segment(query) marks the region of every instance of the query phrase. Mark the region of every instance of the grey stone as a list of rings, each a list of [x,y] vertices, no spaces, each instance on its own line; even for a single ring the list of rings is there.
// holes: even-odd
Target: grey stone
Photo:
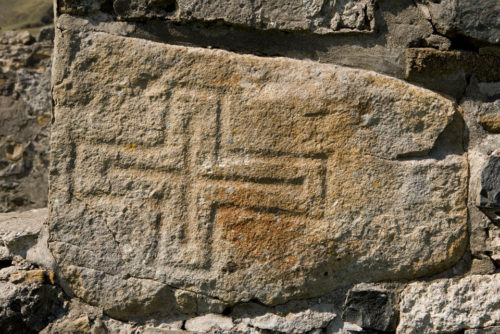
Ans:
[[[150,334],[170,334],[191,333],[181,329],[184,321],[176,318],[164,319],[160,322],[152,323],[147,323],[123,322],[104,315],[102,309],[82,302],[77,298],[73,298],[67,304],[65,315],[60,316],[52,322],[39,333],[44,334],[72,334],[76,333],[103,334],[135,334],[139,333]]]
[[[486,247],[487,251],[491,254],[491,259],[495,262],[496,266],[500,267],[500,228],[492,224],[491,223],[487,231],[486,243]]]
[[[462,35],[469,37],[469,38],[492,43],[500,43],[500,6],[497,0],[484,0],[480,1],[470,0],[460,0],[462,1],[450,0],[435,1],[433,0],[418,0],[427,6],[432,21],[437,30],[442,34],[454,37]]]
[[[83,18],[61,14],[56,23],[64,30],[71,29],[82,31],[79,25],[83,25],[89,29],[109,32],[109,27],[119,24],[129,27],[128,36],[174,44],[199,46],[224,49],[253,54],[291,57],[301,59],[312,59],[317,61],[373,70],[401,78],[404,77],[404,50],[409,46],[422,44],[424,40],[432,34],[432,27],[416,7],[412,0],[391,0],[377,3],[379,8],[374,14],[380,26],[371,32],[352,31],[344,29],[335,33],[320,34],[317,29],[313,34],[310,30],[291,33],[287,30],[271,29],[260,29],[251,22],[251,27],[240,24],[225,24],[222,20],[210,21],[195,19],[177,19],[172,17],[148,20],[147,18],[129,19],[122,18],[118,22],[115,17],[104,12],[93,12]],[[233,2],[225,1],[223,6],[234,6]],[[280,15],[286,15],[285,11],[282,14],[280,10],[273,10]],[[213,9],[221,14],[221,9],[217,7]],[[242,2],[248,8],[252,3]],[[262,2],[268,6],[271,2]],[[231,14],[225,11],[222,15]],[[336,1],[337,5],[342,1]]]
[[[0,214],[0,241],[2,245],[0,247],[0,252],[3,258],[7,259],[19,256],[31,262],[49,269],[54,269],[54,261],[47,247],[47,243],[48,235],[44,225],[48,215],[48,209],[36,209],[31,211],[7,213]]]
[[[494,225],[485,213],[478,208],[482,186],[482,173],[490,158],[500,146],[500,136],[487,132],[480,123],[480,119],[479,115],[486,109],[490,109],[490,106],[500,92],[500,84],[493,82],[480,82],[473,76],[460,105],[467,129],[467,133],[469,169],[469,192],[468,207],[470,227],[469,233],[471,254],[475,257],[480,258],[489,257],[496,258],[499,250],[495,240],[495,232],[498,228]]]
[[[346,300],[342,317],[344,321],[357,325],[366,330],[375,330],[387,332],[395,331],[398,320],[398,299],[397,294],[394,290],[380,287],[376,285],[360,284],[349,291]]]
[[[492,261],[488,256],[484,256],[480,258],[475,258],[472,260],[471,271],[470,269],[471,274],[477,274],[475,275],[486,274],[491,274],[495,273],[496,267],[495,269],[495,265]]]
[[[283,315],[268,313],[267,314],[239,319],[243,323],[247,324],[254,328],[282,333],[305,333],[317,329],[326,328],[331,321],[337,317],[333,305],[324,304],[322,305],[316,305],[302,311],[296,312],[291,312]]]
[[[493,275],[474,275],[459,279],[444,279],[423,283],[418,282],[410,284],[402,291],[400,307],[400,320],[397,330],[397,334],[410,333],[436,333],[440,332],[447,333],[456,332],[464,329],[494,326],[500,322],[500,310],[498,297],[500,293],[500,274]]]
[[[207,314],[202,316],[197,317],[187,320],[185,324],[185,329],[192,332],[197,333],[207,333],[212,330],[217,330],[230,331],[234,325],[232,319],[228,317],[216,314]]]
[[[481,174],[481,187],[478,204],[479,207],[493,222],[500,223],[500,156],[490,156]]]
[[[55,37],[55,35],[54,26],[49,26],[41,28],[37,36],[36,40],[39,42],[48,42],[52,43]]]
[[[172,16],[177,9],[177,0],[115,0],[113,3],[113,7],[117,15],[118,15],[122,18],[130,19],[147,18],[155,18]],[[226,5],[232,6],[231,2]]]

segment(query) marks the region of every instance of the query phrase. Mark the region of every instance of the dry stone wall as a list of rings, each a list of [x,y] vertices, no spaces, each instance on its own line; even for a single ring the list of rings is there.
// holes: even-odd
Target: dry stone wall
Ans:
[[[47,206],[50,122],[51,116],[50,77],[51,56],[53,45],[53,29],[49,27],[43,29],[36,39],[27,32],[9,32],[0,36],[0,212],[18,211],[33,208],[39,208]]]
[[[58,0],[56,11],[56,34],[52,84],[54,111],[52,123],[48,246],[55,259],[51,266],[71,301],[67,314],[44,329],[48,333],[65,329],[101,332],[302,333],[495,333],[500,325],[500,234],[499,230],[500,202],[500,54],[499,50],[500,10],[497,1],[452,1],[330,0],[316,1]]]

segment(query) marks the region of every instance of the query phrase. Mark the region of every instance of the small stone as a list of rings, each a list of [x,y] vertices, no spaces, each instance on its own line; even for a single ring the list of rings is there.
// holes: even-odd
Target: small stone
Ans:
[[[176,290],[174,294],[178,305],[179,305],[179,309],[184,313],[193,313],[197,312],[197,298],[196,294],[188,291],[182,290]]]
[[[233,323],[231,318],[223,316],[216,314],[208,314],[201,316],[187,320],[185,326],[186,330],[191,331],[197,333],[206,333],[214,329],[226,330],[228,331],[233,328]]]
[[[472,265],[471,267],[470,274],[476,275],[490,274],[494,273],[496,269],[495,265],[489,257],[485,256],[481,258],[474,258],[472,261]]]
[[[500,222],[500,156],[496,155],[492,155],[488,160],[481,174],[481,187],[479,195],[478,206],[493,222]]]
[[[484,129],[489,132],[494,133],[500,133],[500,110],[497,108],[500,108],[500,100],[498,104],[496,102],[495,109],[488,112],[481,113],[479,116],[479,122]]]
[[[425,41],[428,46],[436,48],[442,51],[449,50],[451,46],[451,41],[447,38],[443,36],[434,34],[431,35],[425,39]]]
[[[336,315],[333,311],[333,305],[325,304],[323,305],[316,305],[302,312],[290,313],[284,316],[270,313],[255,317],[250,317],[241,319],[242,323],[246,323],[252,327],[264,330],[274,331],[282,333],[305,333],[311,330],[325,328],[329,322],[335,319]]]

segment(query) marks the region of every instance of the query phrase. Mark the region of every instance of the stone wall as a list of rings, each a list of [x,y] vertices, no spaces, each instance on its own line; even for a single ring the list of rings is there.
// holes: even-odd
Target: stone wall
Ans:
[[[66,294],[64,308],[44,332],[247,333],[496,333],[500,332],[500,26],[498,1],[354,0],[268,1],[130,0],[58,0],[57,4],[55,49],[52,76],[53,104],[48,235],[41,228],[38,247],[47,244],[54,258],[48,261],[36,256],[27,260],[56,272],[56,278],[45,284],[62,286]],[[5,253],[23,256],[10,244]],[[5,280],[16,285],[11,273]],[[47,254],[41,250],[27,254]]]
[[[49,134],[51,114],[50,83],[50,67],[53,44],[53,29],[49,27],[42,30],[36,39],[27,32],[8,32],[0,36],[0,212],[16,211],[47,206],[49,151]]]

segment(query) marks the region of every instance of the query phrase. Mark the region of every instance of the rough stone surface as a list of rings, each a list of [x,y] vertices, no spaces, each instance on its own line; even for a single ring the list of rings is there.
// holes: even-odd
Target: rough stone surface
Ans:
[[[52,45],[52,40],[47,40],[36,42],[28,32],[20,33],[10,32],[0,36],[0,212],[37,208],[46,206],[47,202],[49,151],[49,136],[51,103],[50,94],[50,61]]]
[[[472,275],[459,280],[453,279],[443,279],[428,283],[412,283],[403,291],[401,296],[400,321],[396,333],[449,333],[467,329],[490,327],[500,323],[500,301],[498,297],[500,293],[500,274],[493,275]]]
[[[453,265],[463,254],[466,244],[466,162],[460,145],[448,145],[447,138],[460,138],[461,129],[454,103],[434,93],[372,72],[291,60],[263,58],[195,48],[178,47],[100,33],[81,38],[67,31],[59,35],[54,78],[55,121],[52,136],[53,155],[50,246],[62,271],[78,295],[92,303],[102,303],[114,313],[131,314],[137,298],[151,301],[149,312],[155,312],[155,300],[174,299],[172,286],[233,303],[255,298],[270,305],[295,298],[316,296],[341,286],[364,280],[409,278],[432,274]],[[122,49],[142,51],[124,57]]]
[[[499,227],[492,224],[490,224],[489,228],[487,231],[486,242],[486,246],[487,252],[491,255],[491,259],[495,262],[497,267],[499,267],[500,265],[500,229]]]
[[[187,320],[185,324],[185,329],[192,332],[201,333],[206,333],[212,330],[223,330],[228,331],[233,328],[233,323],[231,318],[215,314],[208,314],[203,316],[198,317]]]
[[[497,0],[483,0],[479,1],[471,0],[443,0],[439,1],[429,0],[417,0],[427,6],[427,12],[435,27],[440,33],[454,37],[457,36],[465,36],[471,39],[492,43],[500,43],[500,6]]]
[[[479,122],[484,129],[489,132],[499,134],[500,132],[500,100],[496,100],[489,103],[485,103],[485,104],[480,112],[479,117]]]
[[[471,266],[471,271],[470,269],[471,274],[480,274],[478,275],[485,274],[491,274],[495,273],[496,269],[495,265],[490,257],[486,256],[484,256],[480,258],[473,258]]]
[[[37,268],[32,265],[22,260],[20,261],[14,261],[8,266],[2,265],[0,271],[0,331],[3,333],[37,333],[41,330],[51,321],[63,313],[63,308],[64,296],[61,289],[55,283],[55,273]]]
[[[372,32],[375,26],[374,9],[375,0],[314,0],[305,2],[300,0],[285,1],[281,0],[261,1],[230,1],[218,0],[209,2],[198,0],[123,0],[105,1],[101,0],[83,1],[63,0],[60,9],[62,13],[77,14],[77,15],[88,14],[99,10],[115,12],[121,20],[156,19],[160,18],[175,21],[203,21],[207,22],[222,21],[229,24],[246,26],[258,29],[276,29],[294,31],[310,31],[321,34],[336,32]]]
[[[323,304],[325,305],[316,305],[304,311],[292,313],[294,312],[283,315],[269,313],[258,316],[238,319],[243,323],[257,329],[266,330],[282,333],[305,333],[317,329],[325,328],[338,315],[332,310],[334,309],[333,305]]]

